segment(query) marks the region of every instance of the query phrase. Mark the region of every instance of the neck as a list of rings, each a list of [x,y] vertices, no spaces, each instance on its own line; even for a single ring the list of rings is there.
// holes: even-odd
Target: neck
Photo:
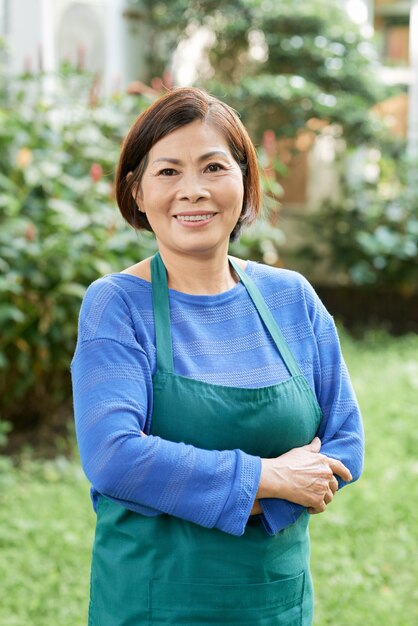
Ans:
[[[178,291],[194,295],[211,295],[224,292],[232,288],[238,281],[228,261],[227,249],[215,254],[211,253],[203,253],[198,255],[178,254],[168,250],[160,245],[160,254],[166,268],[168,276],[168,287]]]

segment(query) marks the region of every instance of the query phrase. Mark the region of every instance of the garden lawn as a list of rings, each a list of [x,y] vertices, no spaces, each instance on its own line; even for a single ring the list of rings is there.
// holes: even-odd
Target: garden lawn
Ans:
[[[316,596],[316,624],[320,626],[415,626],[418,622],[418,526],[416,522],[418,458],[418,431],[416,427],[418,386],[418,337],[390,338],[382,333],[373,333],[360,343],[343,335],[343,349],[363,413],[366,433],[366,465],[361,481],[338,494],[325,513],[311,518],[312,567]],[[20,467],[15,469],[7,458],[0,458],[0,574],[1,586],[0,623],[9,626],[86,626],[89,589],[90,561],[95,519],[89,499],[89,486],[76,459],[71,462],[60,456],[53,461],[35,461],[26,453],[20,460]]]
[[[312,568],[316,595],[316,625],[325,626],[416,626],[418,622],[418,533],[417,514],[418,492],[418,335],[394,339],[380,333],[370,334],[361,344],[344,338],[343,350],[363,414],[366,442],[365,469],[360,481],[338,493],[326,512],[311,519]]]

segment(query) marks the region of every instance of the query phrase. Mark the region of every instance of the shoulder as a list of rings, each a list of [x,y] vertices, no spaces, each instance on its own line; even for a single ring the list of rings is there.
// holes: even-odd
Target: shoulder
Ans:
[[[248,261],[247,272],[260,287],[271,288],[291,289],[302,292],[313,289],[309,282],[303,275],[296,271],[288,269],[271,266],[253,261]]]
[[[133,328],[132,301],[129,293],[124,286],[117,274],[110,274],[101,277],[92,282],[87,288],[80,308],[78,329],[80,342],[100,338],[112,338],[118,341],[131,343],[134,337]]]
[[[87,288],[84,295],[82,303],[82,310],[89,309],[92,311],[109,306],[114,307],[118,306],[124,300],[123,295],[124,291],[118,282],[115,274],[108,274],[93,281]]]
[[[313,325],[319,323],[328,323],[332,318],[313,287],[306,277],[296,271],[288,269],[274,267],[263,264],[250,261],[248,266],[247,271],[256,284],[265,298],[268,304],[274,307],[285,306],[293,309],[294,313],[299,315],[304,311],[306,315],[310,320]]]

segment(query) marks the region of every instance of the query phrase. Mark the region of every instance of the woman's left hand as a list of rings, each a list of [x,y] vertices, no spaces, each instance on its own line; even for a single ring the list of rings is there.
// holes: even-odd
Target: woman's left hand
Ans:
[[[324,503],[319,507],[310,507],[307,509],[310,514],[318,514],[324,511],[329,503],[331,502],[335,493],[338,489],[338,482],[334,475],[329,482],[329,487],[327,492],[324,497]],[[259,499],[255,499],[250,515],[254,515],[259,514],[264,512],[260,504]]]

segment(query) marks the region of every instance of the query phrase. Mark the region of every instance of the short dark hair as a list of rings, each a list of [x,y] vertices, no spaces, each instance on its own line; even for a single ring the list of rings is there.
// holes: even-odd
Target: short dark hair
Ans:
[[[140,182],[147,165],[147,159],[150,149],[161,139],[177,129],[198,120],[213,124],[225,137],[233,157],[239,165],[243,174],[244,194],[242,211],[238,221],[230,236],[231,240],[237,239],[242,225],[252,223],[259,213],[261,206],[261,191],[256,152],[247,131],[235,111],[225,103],[198,88],[176,88],[163,95],[138,116],[127,135],[122,148],[116,175],[116,197],[119,208],[125,220],[136,229],[152,230],[145,213],[139,211],[133,196],[133,190]]]

